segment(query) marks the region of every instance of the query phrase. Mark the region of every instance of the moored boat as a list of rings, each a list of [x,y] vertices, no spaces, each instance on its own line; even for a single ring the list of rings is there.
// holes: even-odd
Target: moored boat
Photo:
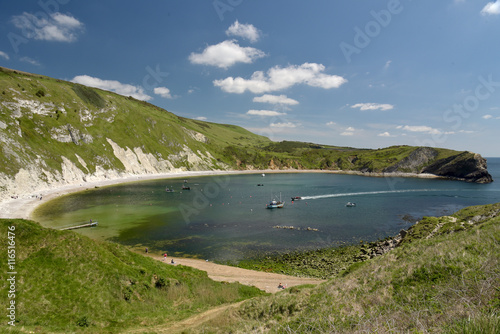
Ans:
[[[284,207],[284,203],[280,201],[272,200],[271,200],[269,204],[266,205],[266,208],[269,209],[282,208]]]
[[[284,202],[282,202],[281,197],[281,192],[280,195],[280,199],[278,202],[276,199],[272,199],[266,206],[267,209],[283,208],[284,206]]]

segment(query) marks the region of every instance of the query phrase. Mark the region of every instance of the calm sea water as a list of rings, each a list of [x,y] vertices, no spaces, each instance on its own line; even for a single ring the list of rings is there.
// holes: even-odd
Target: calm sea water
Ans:
[[[39,208],[35,213],[36,219],[45,226],[58,228],[73,225],[91,219],[99,221],[99,227],[76,230],[94,239],[110,240],[131,246],[148,247],[152,250],[166,251],[171,254],[221,260],[236,260],[250,257],[267,252],[281,252],[329,247],[347,243],[373,240],[396,234],[423,216],[437,216],[450,214],[466,206],[500,202],[500,158],[489,158],[488,163],[489,170],[496,182],[485,185],[446,180],[407,178],[375,178],[359,176],[311,173],[283,174],[220,176],[190,178],[187,183],[192,190],[181,190],[184,180],[174,179],[148,181],[101,188],[59,198]],[[280,195],[286,203],[283,209],[268,210],[264,206],[273,198],[279,199]],[[176,189],[172,194],[165,191],[166,186]],[[345,207],[348,201],[356,203],[356,207]],[[301,196],[302,200],[292,201],[291,196]],[[275,228],[292,225],[294,229]]]

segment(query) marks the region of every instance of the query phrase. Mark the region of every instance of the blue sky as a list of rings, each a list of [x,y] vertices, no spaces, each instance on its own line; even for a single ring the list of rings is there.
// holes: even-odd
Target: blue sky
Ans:
[[[2,2],[0,14],[0,65],[7,67],[95,86],[148,101],[181,116],[214,122],[235,124],[275,140],[295,140],[352,147],[379,148],[399,144],[441,147],[478,152],[484,156],[500,156],[500,0],[420,0],[283,1],[237,0],[177,1],[170,0],[114,1],[39,0]]]

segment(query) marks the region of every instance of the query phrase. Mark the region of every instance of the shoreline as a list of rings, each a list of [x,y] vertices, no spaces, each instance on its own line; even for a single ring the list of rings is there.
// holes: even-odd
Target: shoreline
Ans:
[[[299,170],[293,169],[281,170],[270,169],[266,170],[234,170],[190,171],[154,174],[147,174],[129,175],[117,178],[100,180],[81,183],[72,183],[61,186],[49,186],[45,188],[18,195],[15,199],[8,199],[0,202],[0,219],[31,219],[33,213],[38,206],[58,197],[99,187],[109,186],[128,183],[160,179],[185,178],[203,176],[232,175],[236,175],[270,173],[317,173],[354,175],[372,177],[405,177],[428,178],[442,178],[436,175],[430,174],[402,173],[382,173],[353,171],[333,170]]]

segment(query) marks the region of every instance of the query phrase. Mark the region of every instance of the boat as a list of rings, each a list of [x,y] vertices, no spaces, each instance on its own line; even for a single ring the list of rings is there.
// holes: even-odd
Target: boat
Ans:
[[[265,177],[265,173],[262,173],[262,177]]]
[[[295,200],[299,200],[303,199],[299,196],[294,196],[296,197],[291,197],[292,202],[293,201]]]
[[[190,186],[183,185],[182,188],[182,190],[190,190]]]
[[[269,204],[266,205],[266,208],[269,209],[282,208],[284,207],[284,203],[280,201],[272,200],[271,200]]]
[[[281,201],[281,192],[280,194],[280,200],[278,201],[274,199],[271,200],[266,206],[267,209],[283,208],[284,206],[284,202]]]
[[[356,203],[352,202],[348,202],[346,205],[346,207],[356,207]]]
[[[175,192],[175,190],[171,188],[170,188],[167,186],[165,190],[167,192]]]
[[[264,186],[264,184],[257,184],[257,186]]]

